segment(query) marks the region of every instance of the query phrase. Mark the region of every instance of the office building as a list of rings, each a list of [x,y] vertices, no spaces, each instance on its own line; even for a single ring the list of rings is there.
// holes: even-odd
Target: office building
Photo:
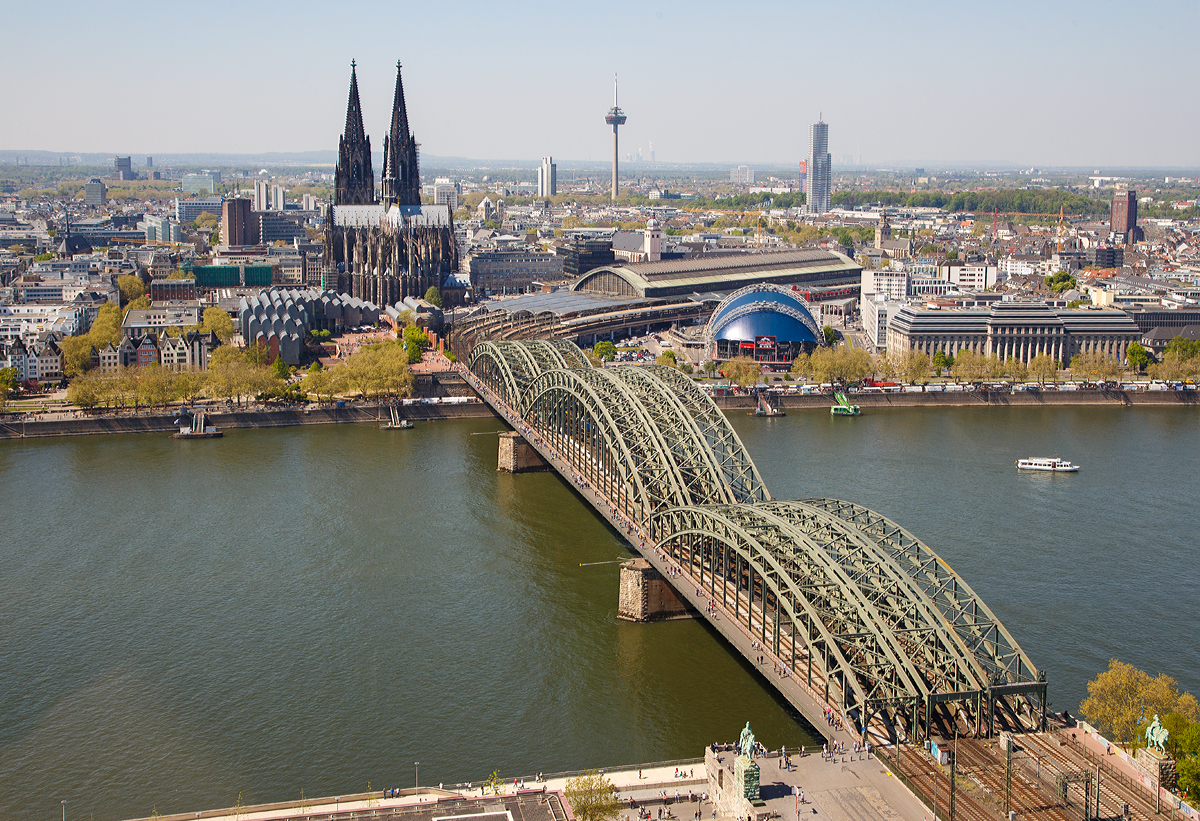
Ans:
[[[271,202],[272,210],[279,211],[285,210],[285,190],[283,186],[274,184],[271,188]]]
[[[314,211],[318,210],[318,200],[313,194],[304,194],[302,198],[302,210],[307,211]]]
[[[524,292],[536,281],[562,279],[564,270],[564,258],[551,254],[525,250],[508,250],[496,249],[473,254],[466,259],[471,286],[479,292],[500,293]]]
[[[221,243],[226,246],[241,246],[258,244],[258,226],[256,221],[252,219],[250,200],[242,198],[226,200],[222,206],[221,217]]]
[[[270,210],[270,198],[269,183],[265,180],[256,180],[254,189],[253,210],[259,212]]]
[[[939,350],[956,357],[963,349],[1003,359],[1012,357],[1027,363],[1036,355],[1047,354],[1065,366],[1075,354],[1094,352],[1123,363],[1128,345],[1142,336],[1136,323],[1125,311],[1068,310],[1054,309],[1042,302],[996,302],[986,308],[942,308],[935,310],[912,306],[903,306],[888,320],[886,348],[890,351],[919,350],[931,357]]]
[[[212,172],[207,171],[200,173],[184,174],[181,183],[181,191],[193,194],[215,194],[221,181],[220,172]]]
[[[133,179],[133,175],[131,161],[131,157],[114,157],[114,170],[116,178],[120,180],[129,180]]]
[[[85,197],[85,205],[92,207],[100,207],[106,204],[107,200],[107,191],[106,186],[103,181],[97,178],[94,178],[84,185]]]
[[[1137,226],[1137,200],[1136,191],[1130,190],[1116,191],[1111,205],[1110,222],[1110,231],[1126,244],[1133,244],[1144,239],[1143,232]]]
[[[752,185],[755,181],[755,173],[748,165],[741,165],[730,170],[730,181],[736,185]]]
[[[1124,250],[1120,248],[1102,247],[1093,247],[1085,250],[1085,260],[1087,267],[1100,269],[1119,268],[1124,265]]]
[[[182,224],[189,224],[193,222],[203,213],[208,213],[215,217],[221,217],[223,199],[219,197],[204,197],[206,198],[175,199],[176,221]]]
[[[146,215],[140,226],[144,230],[147,244],[161,243],[182,243],[184,239],[182,228],[179,224],[165,217]]]
[[[829,212],[831,205],[831,156],[828,149],[828,125],[821,120],[810,127],[810,149],[807,165],[808,178],[807,209],[810,214],[823,214]]]
[[[557,192],[556,181],[556,165],[553,161],[552,157],[546,156],[541,159],[541,164],[538,170],[537,187],[537,193],[538,197],[551,197],[555,196]]]
[[[145,164],[147,168],[153,168],[153,156],[147,156]]]
[[[432,187],[433,200],[435,205],[447,205],[451,212],[458,209],[458,187],[448,178],[437,178]]]

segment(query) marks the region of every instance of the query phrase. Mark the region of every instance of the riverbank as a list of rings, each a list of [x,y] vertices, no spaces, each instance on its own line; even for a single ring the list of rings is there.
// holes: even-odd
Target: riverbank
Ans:
[[[1118,406],[1181,406],[1200,407],[1200,391],[1135,391],[1113,390],[1037,391],[1010,393],[984,390],[980,391],[940,392],[854,393],[847,396],[848,401],[863,408],[914,407],[932,406],[951,407],[1075,406],[1113,405]],[[828,409],[835,402],[828,395],[773,395],[772,401],[785,409]],[[717,405],[724,410],[753,410],[758,402],[754,396],[714,396]]]
[[[128,433],[165,433],[177,430],[178,411],[171,413],[87,417],[40,420],[0,420],[0,439]],[[389,408],[371,404],[337,407],[269,409],[226,412],[206,410],[210,424],[221,430],[252,428],[265,428],[348,423],[381,423],[389,420]],[[413,421],[432,421],[448,419],[496,417],[490,408],[481,402],[449,405],[411,405],[398,407],[400,418]]]

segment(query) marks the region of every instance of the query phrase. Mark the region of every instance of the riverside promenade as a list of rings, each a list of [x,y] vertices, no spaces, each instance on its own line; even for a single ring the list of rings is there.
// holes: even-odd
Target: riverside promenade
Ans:
[[[381,791],[156,816],[156,821],[285,821],[289,819],[345,819],[404,818],[418,821],[505,812],[515,802],[524,821],[574,821],[569,805],[560,798],[570,778],[581,773],[577,772],[502,777],[497,796],[480,781]],[[896,780],[887,775],[872,757],[862,753],[825,759],[810,749],[807,755],[788,749],[789,769],[783,769],[778,749],[756,760],[761,769],[762,818],[771,817],[789,821],[814,817],[832,821],[928,821],[928,811]],[[646,807],[656,819],[660,807],[664,818],[685,821],[719,818],[708,800],[703,758],[598,769],[613,785],[622,804],[621,821],[638,821],[637,810]],[[733,753],[725,752],[718,754],[730,762]],[[792,790],[804,792],[804,804]]]

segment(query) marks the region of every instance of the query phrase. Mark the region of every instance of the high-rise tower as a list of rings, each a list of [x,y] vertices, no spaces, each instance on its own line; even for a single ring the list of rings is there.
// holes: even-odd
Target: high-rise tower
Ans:
[[[339,157],[335,172],[334,204],[341,205],[375,204],[370,141],[364,129],[355,69],[356,63],[351,61],[352,71],[345,127],[339,143]]]
[[[612,169],[612,189],[611,196],[614,201],[618,198],[618,127],[625,124],[627,117],[617,105],[617,78],[614,74],[614,106],[606,113],[605,121],[613,127]]]
[[[557,195],[556,176],[556,165],[553,161],[553,157],[548,156],[542,158],[540,166],[538,170],[538,197],[553,197]]]
[[[397,75],[390,133],[385,137],[384,152],[384,163],[382,175],[382,201],[385,206],[396,205],[410,206],[421,204],[419,175],[416,140],[409,129],[401,75],[401,64],[397,61]]]
[[[822,119],[810,126],[810,150],[807,165],[807,211],[812,214],[822,214],[830,211],[831,201],[831,156],[828,150],[828,126]]]
[[[1110,231],[1119,236],[1121,242],[1132,245],[1144,238],[1142,230],[1137,226],[1138,214],[1136,190],[1118,190],[1115,194],[1111,205],[1110,216]]]

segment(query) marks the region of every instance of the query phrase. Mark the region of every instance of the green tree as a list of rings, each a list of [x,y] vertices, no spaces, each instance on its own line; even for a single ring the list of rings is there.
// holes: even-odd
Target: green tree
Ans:
[[[1071,274],[1066,271],[1060,271],[1052,275],[1046,276],[1043,281],[1046,287],[1055,293],[1060,294],[1077,287],[1077,281]]]
[[[272,376],[279,380],[285,382],[291,377],[291,371],[289,365],[283,360],[282,356],[278,356],[272,364],[271,369]]]
[[[617,350],[615,344],[607,339],[594,344],[593,351],[602,361],[612,361],[616,358]]]
[[[1155,362],[1153,354],[1137,341],[1130,343],[1126,351],[1126,361],[1137,372],[1143,372],[1147,367]]]
[[[1042,384],[1049,380],[1053,380],[1057,377],[1059,366],[1058,360],[1054,357],[1048,354],[1039,354],[1031,359],[1028,366],[1030,374],[1036,378]]]
[[[613,784],[596,770],[590,769],[582,775],[567,780],[564,793],[574,815],[580,821],[614,821],[620,816],[621,805],[614,796],[616,790]]]
[[[430,286],[427,290],[424,296],[425,301],[440,309],[443,307],[443,301],[441,293],[438,287],[434,286]]]
[[[1185,795],[1191,795],[1200,790],[1200,756],[1193,756],[1177,762],[1178,785]]]
[[[743,388],[758,382],[761,375],[762,365],[750,357],[736,357],[725,362],[722,368],[725,377],[735,384]]]
[[[718,370],[718,363],[714,360],[709,359],[704,362],[702,366],[703,371],[710,376]]]
[[[811,359],[808,354],[802,353],[798,355],[789,368],[790,373],[799,376],[808,376],[811,372]]]
[[[830,325],[825,325],[822,331],[826,345],[830,346],[834,345],[837,339],[837,333]]]
[[[214,332],[223,344],[228,342],[235,333],[235,328],[232,320],[227,311],[216,306],[204,309],[202,320],[203,329],[204,333]]]
[[[146,294],[146,286],[140,278],[134,275],[121,275],[117,277],[117,288],[120,290],[122,306],[123,305],[138,299]]]
[[[1164,350],[1164,355],[1173,353],[1178,355],[1181,360],[1188,360],[1200,355],[1200,340],[1189,340],[1178,334],[1168,343]]]
[[[655,360],[655,364],[667,366],[673,368],[678,368],[678,362],[675,353],[671,350],[668,349],[663,351]]]
[[[935,371],[937,376],[941,377],[943,370],[948,370],[951,366],[951,361],[944,351],[939,349],[935,353],[932,361],[932,365]]]
[[[1180,706],[1182,711],[1193,709],[1196,700],[1186,693],[1181,695],[1173,678],[1164,674],[1153,677],[1131,665],[1112,659],[1107,670],[1088,682],[1088,697],[1080,704],[1080,711],[1084,718],[1098,728],[1102,734],[1129,748],[1138,746],[1145,741],[1140,732],[1153,715],[1166,716]]]

